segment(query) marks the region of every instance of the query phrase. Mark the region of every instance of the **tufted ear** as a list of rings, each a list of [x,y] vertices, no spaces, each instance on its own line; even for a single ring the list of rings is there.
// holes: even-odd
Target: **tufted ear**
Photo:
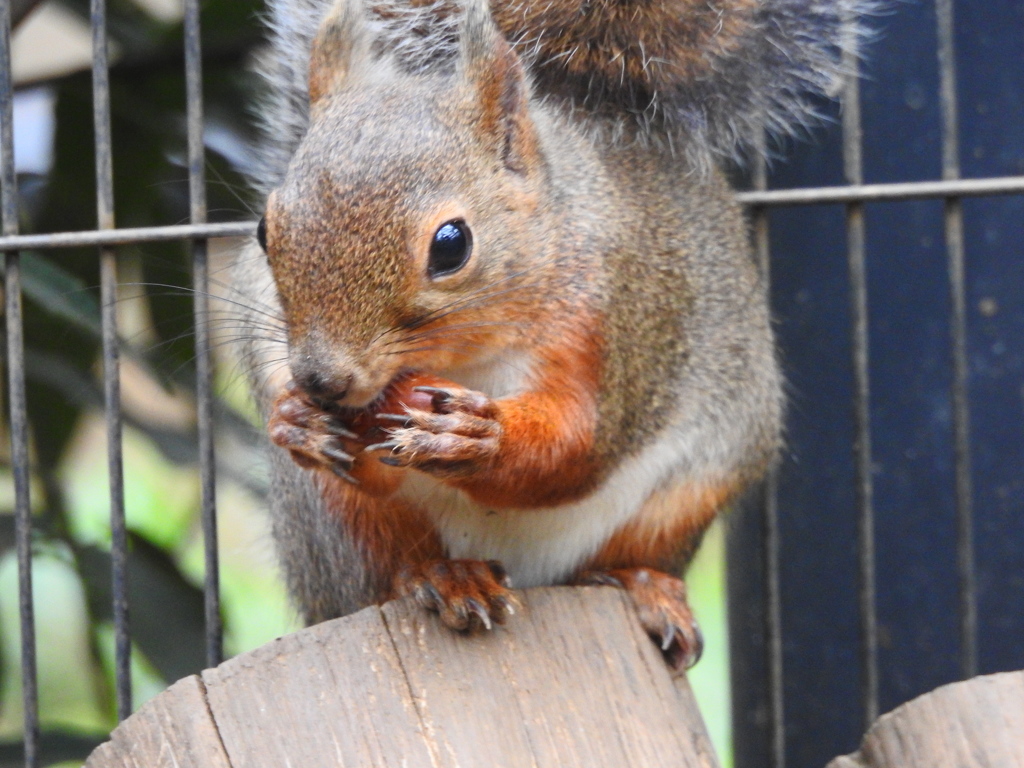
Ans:
[[[314,104],[341,82],[351,78],[358,68],[369,62],[371,41],[362,0],[335,0],[334,4],[323,21],[312,44],[309,71],[309,89],[310,103]]]
[[[464,80],[476,94],[479,108],[478,129],[483,139],[492,141],[506,166],[516,172],[525,173],[538,158],[537,138],[529,113],[529,86],[521,60],[495,25],[486,0],[465,0],[461,42],[460,71]]]

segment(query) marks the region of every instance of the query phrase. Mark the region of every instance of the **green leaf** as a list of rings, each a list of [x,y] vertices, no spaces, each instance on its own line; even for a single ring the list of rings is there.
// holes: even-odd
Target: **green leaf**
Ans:
[[[99,337],[101,333],[100,316],[100,307],[95,295],[82,278],[66,270],[61,266],[37,253],[25,252],[21,257],[22,275],[22,286],[24,294],[56,317],[69,321],[77,327]]]
[[[33,598],[35,605],[35,623],[40,721],[43,728],[59,728],[86,733],[102,733],[112,725],[102,709],[91,653],[89,621],[82,581],[69,561],[67,548],[55,541],[38,544],[32,560]],[[21,638],[18,629],[19,596],[17,559],[14,551],[8,551],[0,560],[0,633],[5,676],[0,721],[0,732],[7,738],[20,736],[23,726],[21,687]]]
[[[128,590],[129,594],[130,632],[133,641],[168,683],[202,670],[205,666],[205,612],[203,592],[187,581],[168,554],[139,536],[130,535]],[[85,584],[93,616],[101,620],[112,620],[111,558],[109,553],[96,547],[85,547],[78,552],[79,568]]]

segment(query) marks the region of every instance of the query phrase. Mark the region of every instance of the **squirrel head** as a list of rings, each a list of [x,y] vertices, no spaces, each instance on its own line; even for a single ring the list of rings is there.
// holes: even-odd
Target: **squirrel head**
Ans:
[[[356,408],[370,403],[397,376],[410,369],[445,370],[471,364],[510,346],[531,311],[527,287],[535,270],[543,270],[551,244],[545,241],[545,164],[529,109],[529,87],[520,58],[502,38],[483,2],[470,2],[462,19],[456,61],[429,71],[408,72],[380,46],[358,0],[339,0],[323,24],[313,46],[310,67],[310,125],[282,184],[269,197],[260,235],[277,287],[288,328],[290,364],[295,381],[312,395]]]

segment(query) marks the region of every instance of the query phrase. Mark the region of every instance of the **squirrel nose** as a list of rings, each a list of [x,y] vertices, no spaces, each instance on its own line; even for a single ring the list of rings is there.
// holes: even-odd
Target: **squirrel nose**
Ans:
[[[311,369],[300,371],[293,371],[294,377],[299,386],[314,398],[329,400],[341,400],[346,396],[352,384],[353,378],[351,374],[332,376],[318,370]]]

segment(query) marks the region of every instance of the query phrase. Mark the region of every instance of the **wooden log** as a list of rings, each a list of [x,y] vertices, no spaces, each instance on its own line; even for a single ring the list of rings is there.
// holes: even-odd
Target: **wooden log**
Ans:
[[[644,633],[624,592],[611,588],[542,588],[519,593],[524,606],[504,627],[470,636],[456,634],[409,601],[399,601],[297,632],[176,684],[125,721],[89,759],[85,768],[274,768],[425,767],[622,768],[716,768],[717,762],[685,677],[672,675],[656,647]]]
[[[979,677],[941,687],[908,703],[881,717],[868,731],[857,754],[836,758],[826,768],[1024,768],[1024,670]]]
[[[179,681],[142,708],[113,732],[109,741],[99,746],[91,755],[85,766],[101,766],[113,768],[146,768],[164,766],[179,768],[230,768],[216,725],[207,706],[203,687],[198,677],[192,676]]]

